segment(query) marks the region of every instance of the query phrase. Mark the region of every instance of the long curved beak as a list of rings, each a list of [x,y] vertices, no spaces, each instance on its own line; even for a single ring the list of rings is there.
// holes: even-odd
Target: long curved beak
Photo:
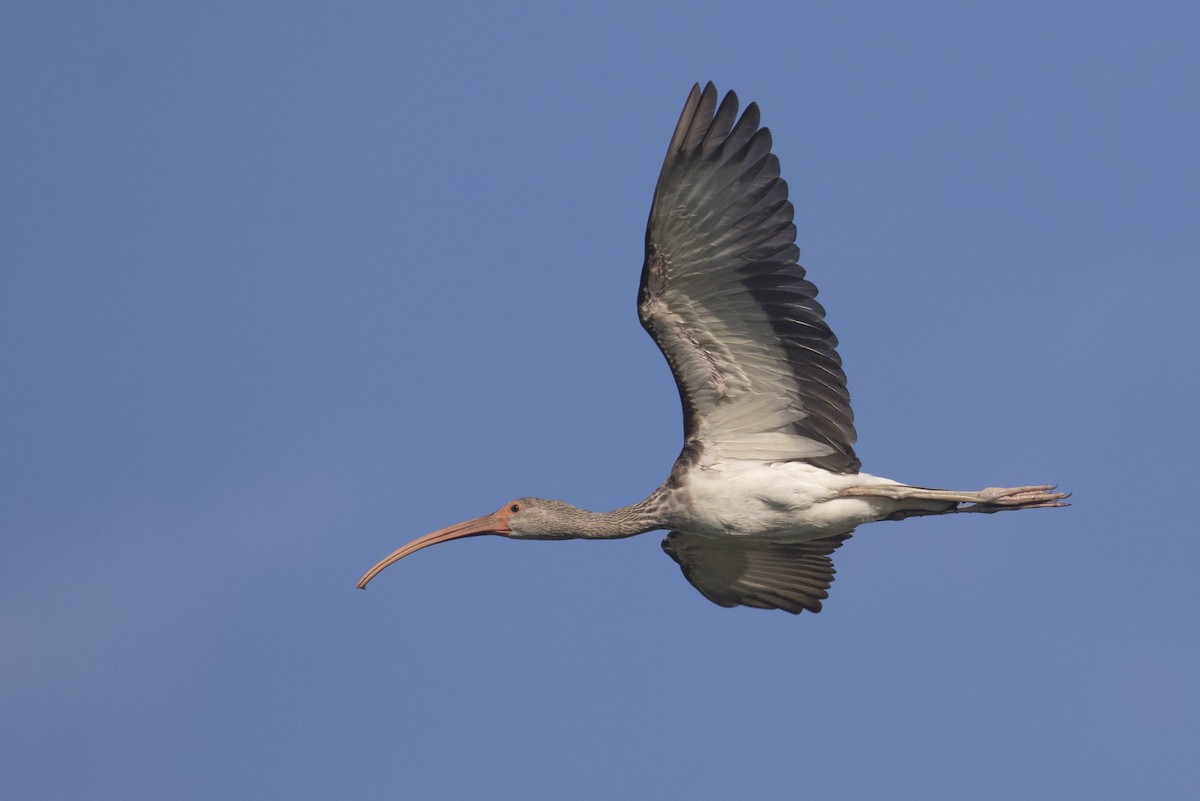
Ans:
[[[497,514],[491,514],[439,530],[423,536],[403,546],[380,561],[365,574],[356,586],[360,589],[365,589],[367,584],[379,573],[392,564],[410,554],[429,546],[460,538],[489,534],[502,535],[512,534],[507,519]]]

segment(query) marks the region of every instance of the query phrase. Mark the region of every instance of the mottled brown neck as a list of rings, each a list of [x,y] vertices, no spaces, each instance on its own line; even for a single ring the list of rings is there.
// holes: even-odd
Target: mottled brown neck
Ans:
[[[611,539],[628,537],[665,527],[662,492],[655,492],[651,496],[636,504],[601,513],[579,509],[572,513],[573,532],[582,538]]]

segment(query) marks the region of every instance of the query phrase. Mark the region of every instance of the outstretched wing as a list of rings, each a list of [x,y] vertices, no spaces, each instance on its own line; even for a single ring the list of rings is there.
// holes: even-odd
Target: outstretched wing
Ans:
[[[759,111],[752,103],[737,120],[738,100],[730,91],[717,108],[717,89],[711,84],[693,87],[671,142],[656,189],[649,220],[638,305],[641,322],[663,352],[673,372],[684,408],[685,448],[731,459],[803,460],[836,473],[856,473],[861,465],[852,448],[856,435],[836,338],[827,325],[815,288],[799,265],[793,211],[768,129],[759,127]]]
[[[796,615],[803,611],[819,612],[834,578],[835,570],[830,556],[853,532],[800,543],[779,543],[748,537],[712,538],[672,531],[663,541],[662,547],[680,566],[686,579],[708,599],[723,607],[744,606],[767,609],[781,609]]]

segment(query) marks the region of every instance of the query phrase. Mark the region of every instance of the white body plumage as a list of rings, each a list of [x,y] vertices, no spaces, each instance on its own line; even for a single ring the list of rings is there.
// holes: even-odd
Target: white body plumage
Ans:
[[[883,519],[901,507],[900,502],[886,497],[842,495],[844,491],[853,487],[888,485],[900,486],[898,482],[864,473],[836,474],[803,462],[769,463],[739,460],[725,460],[709,466],[696,467],[681,476],[674,519],[668,521],[667,527],[708,536],[756,536],[783,542],[800,542],[848,532],[859,525]]]

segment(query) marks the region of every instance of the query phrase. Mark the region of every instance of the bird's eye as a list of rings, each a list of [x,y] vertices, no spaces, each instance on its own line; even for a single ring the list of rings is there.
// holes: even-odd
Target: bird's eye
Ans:
[[[510,505],[509,510],[512,513],[518,513],[521,509],[521,505],[515,502]]]

